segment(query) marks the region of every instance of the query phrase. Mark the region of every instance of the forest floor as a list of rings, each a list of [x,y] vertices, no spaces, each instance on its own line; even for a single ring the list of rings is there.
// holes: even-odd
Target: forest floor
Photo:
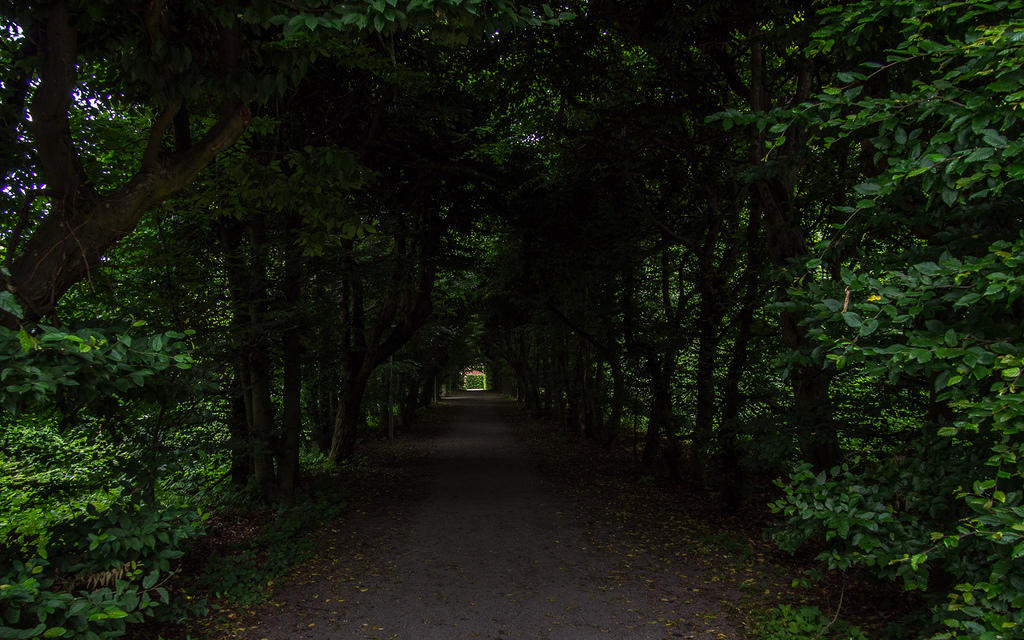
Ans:
[[[601,448],[559,431],[554,425],[528,419],[514,404],[488,393],[467,393],[445,400],[396,445],[377,444],[375,473],[351,491],[350,510],[316,535],[314,556],[277,584],[269,601],[251,608],[227,610],[189,631],[211,640],[360,639],[454,640],[462,638],[591,639],[711,639],[757,637],[754,611],[800,598],[788,588],[793,574],[775,564],[749,514],[723,517],[712,494],[685,492],[640,475],[623,461],[624,449]]]

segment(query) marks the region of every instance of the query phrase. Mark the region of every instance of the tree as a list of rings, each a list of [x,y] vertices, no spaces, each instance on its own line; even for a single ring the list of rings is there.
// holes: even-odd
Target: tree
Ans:
[[[87,11],[67,2],[57,2],[41,9],[4,12],[16,17],[18,38],[8,45],[19,47],[7,86],[20,86],[21,111],[7,121],[9,139],[31,136],[32,179],[44,183],[48,209],[39,223],[25,220],[31,210],[25,207],[13,233],[5,243],[11,273],[4,276],[5,289],[14,294],[28,322],[47,317],[67,290],[99,265],[107,249],[133,230],[148,209],[186,186],[215,155],[238,140],[252,116],[243,99],[221,83],[202,91],[212,75],[229,76],[239,66],[239,29],[231,5],[199,13],[186,10],[172,17],[160,2],[150,3],[139,16],[142,28],[125,26],[127,15],[116,19],[107,7]],[[101,108],[116,109],[118,100],[111,95],[134,95],[147,94],[157,116],[148,128],[131,131],[143,140],[132,151],[139,164],[126,180],[109,185],[96,161],[105,151],[83,158],[82,140],[75,130],[90,103],[99,103]],[[197,142],[191,142],[189,103],[210,105],[221,102],[217,119]],[[128,79],[143,69],[129,65],[129,58],[141,51],[148,54],[142,62],[164,70],[153,74],[148,83]],[[176,151],[167,153],[163,138],[177,121]],[[223,43],[223,51],[196,45],[212,33]],[[7,327],[17,327],[18,319],[6,312],[2,319]],[[98,66],[103,59],[129,67],[125,69]],[[94,72],[82,80],[80,69]],[[205,66],[205,75],[192,75]],[[120,31],[122,38],[109,38]]]
[[[818,477],[801,470],[778,507],[791,517],[788,544],[795,545],[823,530],[837,534],[828,567],[868,566],[881,577],[902,579],[907,588],[928,591],[934,616],[933,637],[1002,637],[1022,624],[1019,557],[1022,552],[1018,457],[1021,450],[1018,378],[1021,352],[1016,329],[1020,322],[1019,205],[1022,191],[1016,161],[1021,149],[1019,120],[1014,105],[1020,90],[1019,4],[945,3],[930,5],[896,1],[881,3],[856,3],[833,13],[817,36],[811,52],[849,54],[881,24],[892,25],[900,40],[882,58],[856,57],[834,85],[792,113],[823,146],[855,141],[868,158],[865,175],[854,188],[856,203],[841,209],[847,221],[815,249],[822,256],[807,263],[811,270],[833,260],[841,265],[842,288],[805,284],[799,293],[813,310],[806,324],[834,366],[918,398],[913,416],[893,425],[903,454],[892,459],[881,446],[872,448],[877,456]],[[854,484],[865,487],[863,500],[838,502],[831,508],[810,508],[807,498],[838,495]],[[891,247],[879,235],[898,233],[903,243]],[[878,249],[866,250],[864,241],[879,238]],[[904,507],[890,509],[898,498]]]
[[[477,28],[491,34],[499,25],[556,23],[572,14],[539,18],[530,7],[504,3],[411,0],[402,11],[393,3],[371,3],[363,7],[316,2],[281,14],[283,6],[272,2],[169,5],[161,1],[149,2],[133,16],[114,3],[90,3],[88,7],[66,1],[30,9],[12,5],[4,6],[8,70],[3,84],[12,101],[5,101],[4,140],[17,141],[21,155],[9,154],[4,174],[19,173],[23,203],[4,247],[10,272],[4,275],[5,289],[14,294],[28,322],[48,316],[68,289],[99,267],[106,251],[133,230],[151,207],[185,188],[216,155],[238,141],[252,117],[252,106],[283,93],[301,77],[311,62],[336,46],[331,36],[355,29],[392,32],[404,27],[432,28],[465,40]],[[124,139],[102,141],[108,146],[88,144],[81,133],[91,107],[110,112],[138,109],[151,116],[151,123],[137,118],[127,130],[135,167],[126,172],[111,170],[112,148]],[[32,221],[32,201],[41,193],[46,198],[45,214]],[[18,319],[6,311],[0,318],[10,328],[18,327]],[[193,136],[192,128],[207,125],[203,136]],[[279,33],[293,46],[281,47]]]

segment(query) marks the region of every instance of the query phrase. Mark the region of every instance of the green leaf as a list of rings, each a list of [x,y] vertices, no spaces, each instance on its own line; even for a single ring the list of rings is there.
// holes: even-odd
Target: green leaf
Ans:
[[[961,307],[968,306],[976,302],[981,299],[981,294],[972,292],[966,294],[956,301],[953,306],[956,307]]]
[[[18,334],[19,342],[23,352],[27,353],[37,346],[35,341],[27,332],[24,328],[20,328]]]
[[[866,336],[870,335],[878,328],[879,324],[878,320],[874,318],[869,318],[860,325],[859,332],[860,336]]]
[[[843,318],[847,325],[853,328],[857,328],[861,327],[862,323],[860,316],[854,312],[843,312]]]
[[[869,196],[881,194],[882,188],[878,183],[872,182],[865,182],[857,185],[854,189],[857,193]]]
[[[978,162],[986,160],[992,157],[995,152],[993,148],[989,147],[983,147],[977,149],[966,157],[966,162]]]
[[[46,628],[46,624],[41,624],[32,629],[17,629],[0,624],[0,638],[24,638],[26,639],[36,637]],[[3,623],[3,618],[0,618],[0,623]]]
[[[20,320],[24,317],[22,308],[10,291],[2,291],[0,294],[0,310],[4,311]]]
[[[992,147],[1003,148],[1007,146],[1008,142],[1007,138],[1000,133],[992,129],[984,129],[982,132],[984,142]]]
[[[921,553],[911,555],[910,562],[912,569],[916,570],[921,564],[927,560],[927,554]]]
[[[65,635],[67,629],[58,626],[47,629],[43,636],[49,638],[55,637],[59,637]]]

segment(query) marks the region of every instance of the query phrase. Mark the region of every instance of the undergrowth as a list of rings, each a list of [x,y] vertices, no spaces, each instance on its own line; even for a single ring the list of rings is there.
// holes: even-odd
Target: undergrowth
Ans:
[[[756,616],[757,636],[760,640],[867,640],[867,636],[856,626],[836,617],[827,616],[817,606],[802,606],[798,607],[783,604],[761,612]]]
[[[316,497],[289,509],[283,510],[254,537],[239,543],[227,553],[211,557],[198,581],[202,588],[216,598],[232,604],[249,605],[262,601],[270,595],[274,582],[295,566],[311,556],[313,549],[313,534],[325,523],[337,517],[345,510],[347,502],[337,496],[337,490],[315,492]]]

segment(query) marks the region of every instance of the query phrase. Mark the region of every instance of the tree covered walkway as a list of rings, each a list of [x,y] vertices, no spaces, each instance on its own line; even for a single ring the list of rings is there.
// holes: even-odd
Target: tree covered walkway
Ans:
[[[557,463],[533,476],[496,418],[470,400],[423,468],[424,495],[404,505],[388,565],[360,568],[358,603],[394,606],[384,575],[444,582],[400,603],[409,615],[381,621],[365,608],[337,614],[360,625],[457,624],[426,610],[466,602],[469,584],[445,579],[465,572],[490,595],[460,614],[484,632],[527,633],[501,614],[494,586],[514,563],[470,535],[477,528],[543,564],[574,568],[515,576],[525,626],[536,633],[549,612],[568,633],[636,628],[648,617],[695,632],[713,605],[681,594],[713,584],[731,602],[735,581],[688,565],[722,512],[800,561],[814,601],[765,602],[763,614],[798,639],[858,636],[836,616],[840,594],[854,621],[884,639],[1003,640],[1024,634],[1024,162],[1024,0],[767,0],[708,2],[660,0],[261,0],[112,2],[0,2],[0,637],[105,640],[157,623],[205,615],[204,606],[257,601],[314,544],[302,534],[374,491],[358,474],[402,472],[369,452],[396,429],[401,440],[441,396],[478,381],[514,400],[557,435],[560,460],[591,456],[622,482],[577,481],[569,496],[547,490],[552,478],[574,477],[574,465]],[[605,491],[625,515],[637,511],[615,499],[665,482],[676,505],[621,531],[621,546],[586,537],[606,531],[572,501]],[[493,435],[494,476],[458,452],[470,423]],[[629,558],[646,535],[673,549],[674,575]],[[862,594],[883,594],[893,608],[877,618],[849,604]],[[726,635],[744,631],[727,616],[706,622]],[[521,515],[499,528],[500,505]],[[670,602],[649,598],[656,582]],[[404,543],[414,531],[428,546]]]
[[[548,426],[531,421],[499,395],[475,393],[454,396],[433,412],[430,432],[411,434],[409,444],[424,455],[400,481],[418,486],[394,493],[370,510],[357,510],[328,525],[317,539],[314,559],[296,568],[275,590],[266,604],[226,621],[210,636],[254,639],[383,638],[436,639],[481,638],[591,639],[736,638],[753,602],[775,601],[780,574],[736,527],[737,521],[718,518],[709,504],[690,512],[656,485],[639,488],[582,456],[551,456],[557,443]],[[572,475],[558,472],[567,465],[575,467]]]

